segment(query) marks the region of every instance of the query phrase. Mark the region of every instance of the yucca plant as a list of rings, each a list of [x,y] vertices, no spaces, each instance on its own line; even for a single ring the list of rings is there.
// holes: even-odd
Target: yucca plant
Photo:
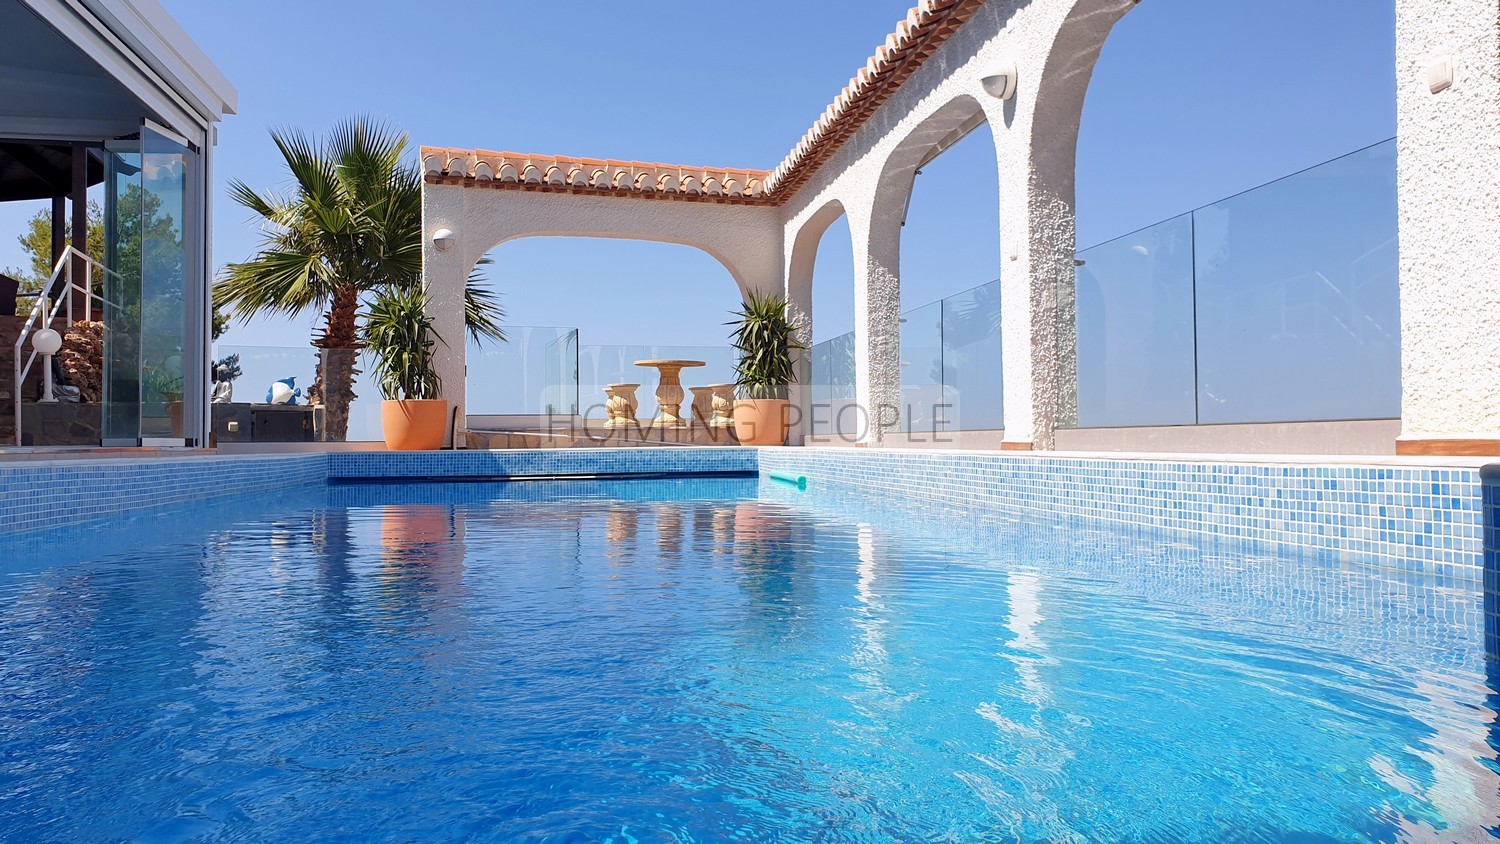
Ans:
[[[378,386],[386,400],[417,400],[438,398],[441,392],[441,381],[435,370],[433,351],[439,338],[433,329],[431,320],[425,313],[425,290],[419,285],[386,288],[380,291],[372,302],[365,319],[366,348],[374,357]]]
[[[787,399],[787,387],[796,381],[791,352],[805,348],[792,337],[802,327],[787,316],[787,300],[779,294],[751,292],[745,299],[740,310],[732,313],[736,318],[727,324],[736,327],[731,335],[732,345],[740,354],[736,369],[736,382],[742,397],[750,399]]]

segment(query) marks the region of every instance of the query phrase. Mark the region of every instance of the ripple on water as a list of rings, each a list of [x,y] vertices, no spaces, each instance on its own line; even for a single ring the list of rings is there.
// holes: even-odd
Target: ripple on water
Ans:
[[[1376,570],[1215,547],[1093,525],[1044,524],[805,495],[786,501],[759,499],[755,482],[377,487],[338,492],[333,505],[303,506],[202,531],[174,544],[107,543],[82,562],[16,564],[0,582],[0,840],[137,840],[856,841],[1458,841],[1496,828],[1495,700],[1478,596]]]

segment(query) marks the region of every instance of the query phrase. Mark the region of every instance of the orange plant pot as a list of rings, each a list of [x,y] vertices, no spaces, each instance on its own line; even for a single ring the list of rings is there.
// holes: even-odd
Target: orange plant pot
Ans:
[[[734,404],[733,413],[736,437],[742,445],[759,446],[784,446],[789,429],[789,401],[784,399],[737,399]]]
[[[387,450],[402,451],[436,450],[442,447],[448,424],[448,403],[444,400],[385,400],[382,404],[382,425]]]

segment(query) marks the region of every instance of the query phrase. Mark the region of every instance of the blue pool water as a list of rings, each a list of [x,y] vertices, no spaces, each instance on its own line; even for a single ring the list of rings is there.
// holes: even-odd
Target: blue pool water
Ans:
[[[1093,525],[943,512],[743,481],[337,486],[308,499],[266,503],[263,512],[200,514],[96,536],[83,547],[7,547],[0,572],[0,841],[748,841],[1299,842],[1479,840],[1498,827],[1495,662],[1483,652],[1482,598],[1471,587],[1418,580],[1394,571]]]

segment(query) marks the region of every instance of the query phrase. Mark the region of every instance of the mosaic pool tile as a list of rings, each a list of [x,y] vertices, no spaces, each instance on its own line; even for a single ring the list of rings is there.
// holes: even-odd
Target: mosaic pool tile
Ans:
[[[1309,549],[1331,551],[1412,571],[1477,581],[1484,547],[1479,469],[1338,465],[1283,465],[1213,461],[1089,458],[1041,455],[806,448],[761,450],[760,471],[791,471],[808,476],[810,484],[825,484],[877,495],[915,498],[959,508],[997,508],[1014,512],[1074,516]]]
[[[231,498],[275,495],[289,489],[325,485],[327,474],[327,456],[320,454],[207,457],[41,461],[0,465],[0,532],[9,535],[67,527],[76,529],[111,523],[185,505],[215,502]]]

